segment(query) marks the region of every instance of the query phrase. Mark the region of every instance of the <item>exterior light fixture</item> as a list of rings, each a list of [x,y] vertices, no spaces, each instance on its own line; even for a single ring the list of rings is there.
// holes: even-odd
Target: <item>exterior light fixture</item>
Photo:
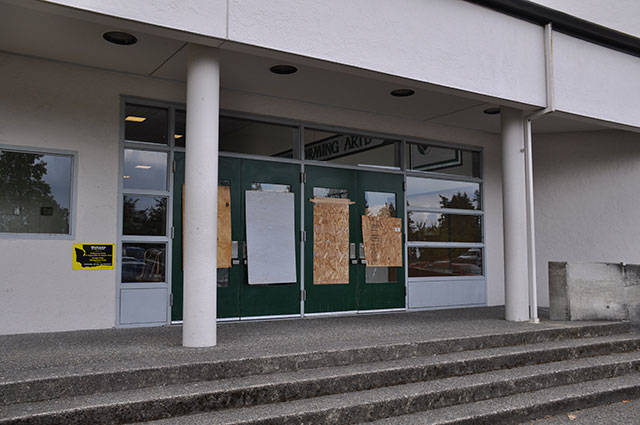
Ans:
[[[117,31],[110,31],[103,34],[103,38],[107,41],[114,44],[121,45],[132,45],[137,42],[137,38],[131,34],[125,32]]]
[[[270,71],[275,74],[283,75],[287,75],[292,74],[297,72],[298,70],[295,66],[287,65],[275,65],[270,68]]]
[[[498,107],[492,107],[485,109],[483,112],[486,114],[491,115],[495,115],[500,113],[500,108]]]
[[[395,89],[390,92],[390,95],[396,97],[407,97],[411,96],[415,94],[415,91],[411,89]]]
[[[134,122],[140,123],[145,121],[148,118],[144,117],[133,116],[129,115],[131,116],[126,116],[125,121]]]

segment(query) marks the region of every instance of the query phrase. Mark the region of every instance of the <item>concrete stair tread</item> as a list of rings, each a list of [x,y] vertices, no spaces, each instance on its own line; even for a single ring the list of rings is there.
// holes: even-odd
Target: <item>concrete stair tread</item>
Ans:
[[[471,388],[499,381],[513,381],[543,373],[534,366],[454,378],[382,388],[345,394],[340,394],[267,405],[263,405],[239,409],[232,409],[158,420],[149,422],[154,425],[185,424],[198,425],[211,424],[220,425],[276,423],[280,424],[299,423],[316,423],[311,420],[316,412],[320,412],[335,420],[328,423],[350,423],[365,422],[376,418],[377,411],[375,406],[381,404],[394,404],[400,415],[406,409],[410,409],[415,396],[425,393],[442,394],[462,388]],[[356,407],[365,410],[366,421],[350,421],[340,412]],[[640,386],[640,375],[633,371],[634,380],[628,381]],[[579,362],[563,362],[569,367],[577,368]],[[517,383],[513,383],[514,391],[517,391]],[[589,382],[585,382],[585,388],[589,388]],[[529,392],[523,395],[526,399]],[[551,369],[546,372],[554,373]],[[556,373],[562,368],[558,367]]]
[[[242,377],[212,380],[208,387],[212,389],[227,390],[240,387],[266,385],[284,382],[338,377],[387,371],[434,366],[444,367],[452,364],[506,357],[527,354],[539,360],[539,354],[568,349],[573,350],[573,356],[578,357],[589,348],[603,346],[605,352],[600,354],[610,354],[612,344],[620,344],[625,348],[625,344],[640,345],[640,333],[627,333],[607,336],[546,342],[536,344],[522,345],[456,352],[436,355],[413,357],[395,360],[355,364],[351,365],[297,370],[278,373],[253,375]],[[162,385],[167,388],[198,387],[200,383],[208,381],[204,379],[200,381]],[[543,363],[532,358],[527,364]],[[500,365],[501,369],[507,365]]]
[[[373,425],[435,425],[482,424],[512,423],[539,418],[551,414],[568,411],[578,408],[603,404],[609,401],[620,400],[616,397],[623,396],[634,398],[640,396],[640,373],[637,372],[622,376],[548,388],[541,390],[485,400],[415,413],[387,418],[367,423]]]
[[[597,372],[598,368],[606,368],[620,374],[632,372],[631,368],[640,366],[640,351],[562,361],[500,370],[457,377],[377,388],[364,391],[341,393],[285,402],[234,409],[228,409],[202,414],[204,423],[232,423],[238,415],[260,416],[265,414],[294,415],[298,412],[316,411],[326,409],[344,408],[391,401],[400,404],[416,395],[441,393],[468,388],[479,388],[497,383],[515,386],[521,381],[536,379],[541,375],[552,377],[560,373],[580,375],[583,371],[588,377],[581,380],[602,378]],[[295,391],[296,385],[303,385],[306,379],[312,383],[321,377],[329,383],[341,374],[360,373],[365,365],[357,365],[350,371],[346,367],[336,373],[336,368],[309,370],[283,374],[261,375],[244,378],[155,387],[142,389],[67,398],[41,402],[10,405],[0,409],[0,424],[23,418],[51,415],[65,416],[79,410],[89,411],[101,416],[118,415],[122,412],[134,412],[143,405],[152,406],[155,411],[177,414],[191,413],[194,409],[181,411],[183,405],[190,402],[201,405],[215,398],[217,392],[223,400],[228,400],[234,389],[242,390],[259,387],[266,391],[272,390],[280,384],[293,386],[291,391]]]
[[[283,358],[293,358],[301,362],[323,355],[341,354],[348,352],[362,352],[382,349],[388,351],[398,348],[406,352],[415,351],[418,346],[438,347],[443,345],[462,346],[468,341],[489,340],[509,338],[520,342],[501,345],[496,344],[491,347],[499,347],[549,341],[590,338],[605,335],[628,334],[633,329],[628,322],[596,322],[579,325],[555,324],[551,322],[545,322],[544,327],[536,330],[529,329],[518,331],[491,333],[477,335],[406,342],[387,343],[372,345],[347,346],[325,350],[296,351],[292,353],[255,356],[252,352],[247,352],[245,357],[219,358],[214,350],[210,353],[210,357],[202,358],[197,361],[173,361],[169,364],[155,357],[150,359],[138,360],[130,359],[126,362],[119,361],[114,363],[106,362],[94,363],[90,362],[71,368],[61,366],[53,367],[34,368],[27,370],[16,369],[4,371],[0,376],[0,385],[33,380],[69,378],[116,373],[133,373],[143,370],[167,370],[200,364],[224,364],[251,359],[276,361]],[[524,341],[528,336],[537,341]],[[472,350],[484,347],[463,348]],[[441,354],[441,350],[432,354]],[[556,334],[566,332],[566,335]]]

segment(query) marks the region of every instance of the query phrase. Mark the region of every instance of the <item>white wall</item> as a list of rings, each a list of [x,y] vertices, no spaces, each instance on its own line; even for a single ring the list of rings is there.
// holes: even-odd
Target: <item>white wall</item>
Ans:
[[[582,133],[566,133],[535,135],[533,140],[534,168],[537,270],[538,278],[538,292],[540,305],[548,306],[548,261],[599,262],[620,262],[640,264],[640,227],[638,217],[640,209],[640,134],[620,131],[597,131]]]
[[[21,145],[78,151],[78,194],[76,212],[76,242],[117,242],[117,203],[120,95],[130,95],[166,101],[184,102],[185,86],[180,83],[128,75],[2,53],[0,60],[0,144]],[[115,323],[116,271],[72,271],[72,240],[12,239],[0,238],[0,269],[2,273],[0,284],[0,334],[114,327]],[[486,233],[487,252],[486,259],[489,305],[503,304],[502,229],[500,151],[498,137],[487,133],[441,126],[419,121],[282,99],[243,92],[223,90],[221,106],[227,109],[371,131],[482,146],[484,150]],[[27,263],[25,258],[38,258]]]
[[[183,100],[184,85],[94,70],[87,68],[4,54],[0,54],[0,144],[63,149],[78,152],[78,192],[76,209],[73,213],[76,224],[76,240],[10,239],[0,237],[0,334],[113,327],[115,323],[116,278],[115,271],[72,271],[72,242],[116,243],[117,237],[117,202],[120,93],[171,100]]]
[[[531,0],[537,3],[594,23],[601,25],[632,35],[636,37],[640,37],[640,2],[637,0]]]
[[[553,49],[556,110],[632,126],[640,127],[640,58],[616,51],[556,32],[553,34]]]

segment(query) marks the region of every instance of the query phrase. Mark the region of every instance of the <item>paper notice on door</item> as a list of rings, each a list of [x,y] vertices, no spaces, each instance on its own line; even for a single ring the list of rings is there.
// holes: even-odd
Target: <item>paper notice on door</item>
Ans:
[[[378,216],[362,216],[362,228],[364,248],[365,249],[366,267],[402,267],[402,231],[401,233],[402,222],[401,218]]]
[[[313,284],[349,284],[349,205],[354,203],[347,199],[325,198],[314,198],[309,201],[314,202],[313,215]]]
[[[218,186],[218,199],[217,222],[217,268],[231,268],[231,248],[232,244],[231,229],[230,192],[230,186]]]
[[[294,194],[289,192],[253,191],[245,191],[246,207],[246,227],[248,274],[248,284],[253,285],[284,283],[293,283],[297,282],[296,267],[295,238],[295,213]]]

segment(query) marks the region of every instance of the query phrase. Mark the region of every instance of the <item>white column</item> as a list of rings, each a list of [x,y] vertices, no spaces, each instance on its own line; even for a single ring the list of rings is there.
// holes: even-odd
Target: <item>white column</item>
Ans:
[[[528,263],[526,191],[525,175],[524,122],[522,111],[509,108],[501,108],[502,126],[502,159],[503,193],[504,256],[505,284],[505,298],[506,320],[515,321],[525,321],[529,319]]]
[[[218,146],[220,71],[217,50],[209,47],[190,44],[187,48],[187,111],[186,134],[185,195],[184,226],[184,270],[183,345],[187,347],[208,347],[216,345],[216,310],[217,280],[216,276],[217,250],[217,195],[218,173]]]

